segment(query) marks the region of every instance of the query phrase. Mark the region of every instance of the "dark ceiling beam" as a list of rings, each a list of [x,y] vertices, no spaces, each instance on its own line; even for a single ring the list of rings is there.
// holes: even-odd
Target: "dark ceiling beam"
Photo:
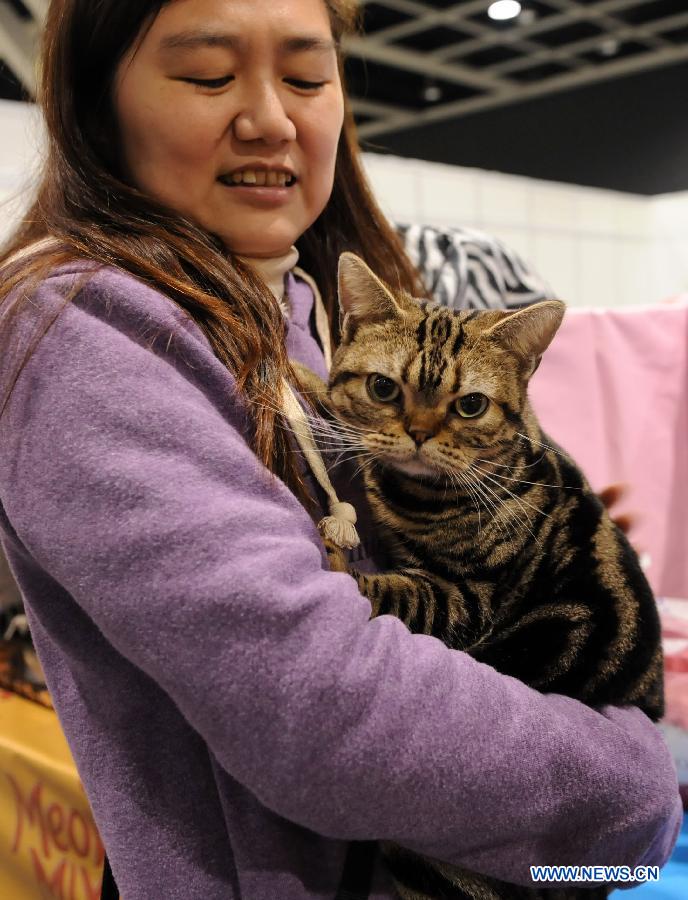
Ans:
[[[353,97],[350,101],[353,112],[357,115],[371,116],[377,118],[405,114],[408,110],[403,107],[391,104]]]
[[[432,53],[422,53],[408,48],[376,43],[369,38],[349,37],[345,43],[346,54],[359,57],[366,61],[375,61],[391,67],[416,72],[430,78],[435,78],[484,90],[498,90],[507,86],[507,82],[459,64],[447,64],[435,60]]]
[[[597,36],[569,43],[563,47],[542,49],[530,54],[526,59],[513,60],[496,65],[491,69],[500,75],[507,75],[542,62],[557,61],[566,61],[573,55],[598,48],[603,41],[612,37],[621,43],[632,40],[639,40],[647,42],[654,39],[657,48],[673,46],[667,40],[659,40],[654,32],[646,27],[624,24],[614,31],[613,35]],[[661,31],[667,31],[688,25],[688,11],[660,20]]]
[[[553,77],[533,85],[509,85],[508,89],[492,95],[461,100],[435,106],[429,109],[391,116],[384,121],[367,123],[360,126],[359,134],[362,139],[376,138],[383,134],[417,128],[444,120],[531,99],[620,77],[634,73],[688,60],[688,47],[672,47],[605,64],[603,74],[597,68],[581,70]]]
[[[22,0],[23,5],[25,6],[39,25],[42,25],[47,14],[49,4],[49,0]]]
[[[0,57],[32,97],[36,94],[36,79],[35,48],[39,32],[39,28],[34,20],[25,21],[8,4],[0,5]]]

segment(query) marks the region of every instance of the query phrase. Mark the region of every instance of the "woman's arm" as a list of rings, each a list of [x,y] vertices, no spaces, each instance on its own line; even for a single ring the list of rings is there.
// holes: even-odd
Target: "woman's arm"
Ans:
[[[316,527],[283,483],[271,480],[244,440],[241,408],[230,379],[196,327],[180,328],[180,311],[157,293],[118,273],[104,273],[57,319],[22,374],[0,427],[0,495],[16,544],[67,591],[118,652],[164,688],[225,769],[277,814],[326,836],[344,839],[385,839],[498,878],[528,884],[530,864],[663,864],[673,846],[681,817],[674,765],[657,729],[637,709],[595,711],[564,696],[542,695],[427,636],[413,635],[393,616],[369,620],[370,606],[349,575],[327,571]],[[51,305],[55,281],[43,286],[36,306]],[[83,679],[103,677],[96,668]]]

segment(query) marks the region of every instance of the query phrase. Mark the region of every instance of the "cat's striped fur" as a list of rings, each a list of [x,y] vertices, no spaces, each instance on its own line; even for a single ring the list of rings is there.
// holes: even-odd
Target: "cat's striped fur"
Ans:
[[[573,461],[542,432],[527,399],[527,382],[562,319],[564,304],[548,301],[512,314],[504,311],[454,311],[390,294],[360,260],[346,253],[340,265],[340,302],[345,313],[341,344],[335,355],[327,394],[305,372],[300,375],[307,389],[319,391],[344,448],[358,453],[379,542],[389,557],[390,571],[371,576],[350,568],[339,550],[329,547],[332,567],[352,572],[376,615],[389,613],[400,617],[412,631],[430,634],[541,691],[567,694],[590,705],[635,703],[656,721],[663,713],[663,664],[657,608],[636,556]],[[604,897],[608,890],[532,889],[504,884],[413,855],[391,845],[382,848],[403,900],[440,897],[479,900],[545,897],[553,898]],[[462,402],[471,413],[481,407],[480,394],[490,401],[484,413],[468,418],[456,412]],[[379,400],[380,384],[389,393],[396,398]]]

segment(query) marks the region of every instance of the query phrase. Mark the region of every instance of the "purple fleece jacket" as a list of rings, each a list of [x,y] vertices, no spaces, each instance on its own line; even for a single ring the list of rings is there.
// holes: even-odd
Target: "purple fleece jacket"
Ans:
[[[542,695],[428,636],[413,635],[393,616],[369,620],[370,606],[348,575],[330,572],[315,524],[283,483],[270,479],[247,444],[245,415],[232,378],[188,315],[161,294],[119,270],[101,269],[59,315],[18,379],[0,426],[0,523],[4,547],[22,591],[40,660],[125,900],[332,900],[337,888],[349,839],[384,839],[499,878],[529,885],[529,864],[664,864],[674,844],[681,818],[675,769],[657,728],[637,709],[596,711],[560,695]],[[14,328],[13,349],[21,357],[37,327],[58,309],[79,268],[72,266],[46,279]],[[304,363],[323,367],[308,326],[310,295],[291,278],[290,352]],[[372,897],[391,899],[392,887],[379,865]],[[0,363],[0,387],[4,396],[14,354]]]

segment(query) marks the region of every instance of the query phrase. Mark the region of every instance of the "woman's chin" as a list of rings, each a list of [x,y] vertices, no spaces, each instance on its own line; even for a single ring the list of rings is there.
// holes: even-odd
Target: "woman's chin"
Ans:
[[[266,243],[262,243],[258,241],[250,242],[241,241],[232,243],[232,246],[223,240],[228,253],[232,253],[239,256],[251,259],[277,259],[286,256],[290,251],[295,241],[288,243],[282,242]]]

